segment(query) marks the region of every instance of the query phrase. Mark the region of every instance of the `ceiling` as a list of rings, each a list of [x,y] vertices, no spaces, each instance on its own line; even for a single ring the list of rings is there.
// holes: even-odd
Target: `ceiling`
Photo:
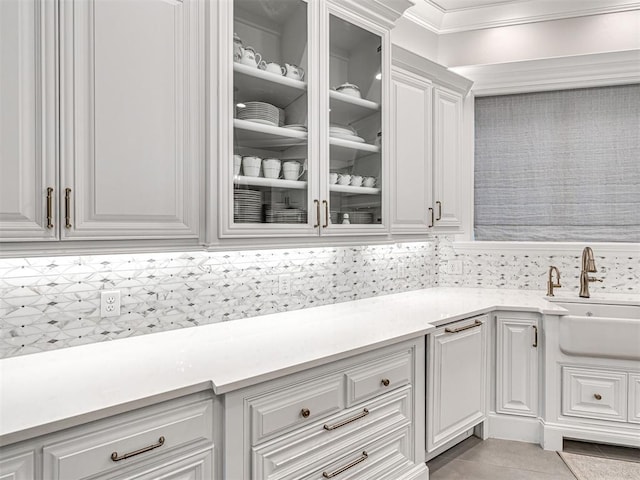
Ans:
[[[449,33],[552,20],[633,10],[640,10],[640,0],[634,0],[414,0],[416,4],[405,12],[405,16],[417,23],[437,33]]]

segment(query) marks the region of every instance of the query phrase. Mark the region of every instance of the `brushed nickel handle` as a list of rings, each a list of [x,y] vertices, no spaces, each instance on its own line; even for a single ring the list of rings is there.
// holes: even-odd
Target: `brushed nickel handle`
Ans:
[[[329,213],[328,202],[325,200],[322,201],[322,202],[325,208],[325,220],[322,226],[323,228],[327,228],[328,226]]]
[[[69,188],[65,188],[65,228],[70,229],[72,226],[70,219],[70,203],[71,189]]]
[[[594,398],[597,400],[601,400],[602,398],[602,396],[600,394],[596,393],[595,395],[594,393]]]
[[[124,455],[119,456],[117,452],[113,452],[110,457],[112,461],[116,462],[141,454],[160,447],[165,443],[165,437],[161,436],[157,443],[153,444],[135,451],[123,454]]]
[[[531,326],[534,330],[534,342],[532,346],[536,348],[538,347],[538,327],[535,325]]]
[[[438,221],[441,220],[442,216],[442,204],[440,201],[436,201],[436,203],[438,207],[438,215],[436,219],[434,220]]]
[[[366,451],[363,451],[361,457],[355,460],[333,472],[329,473],[328,474],[325,470],[322,474],[324,478],[332,478],[364,461],[369,457]]]
[[[52,195],[54,190],[52,187],[48,187],[47,190],[46,208],[47,224],[47,229],[51,229],[55,226],[52,222],[52,202],[53,200]]]
[[[325,424],[323,428],[329,431],[337,429],[343,426],[360,419],[363,418],[369,414],[369,410],[365,408],[362,410],[364,411],[359,414],[355,416],[332,425]]]
[[[466,330],[474,328],[482,325],[482,322],[478,320],[475,320],[473,324],[468,325],[454,329],[450,328],[445,328],[445,332],[448,333],[457,333]]]
[[[381,380],[381,384],[386,387],[388,387],[390,384],[390,380],[386,378],[385,378]]]
[[[320,225],[320,203],[318,199],[314,200],[314,204],[316,205],[316,222],[314,226],[314,228],[318,228]]]
[[[428,226],[428,228],[432,228],[434,225],[434,209],[430,207],[428,209],[430,213],[430,223]]]
[[[303,408],[301,411],[301,416],[304,418],[308,418],[310,415],[310,410],[306,408]]]

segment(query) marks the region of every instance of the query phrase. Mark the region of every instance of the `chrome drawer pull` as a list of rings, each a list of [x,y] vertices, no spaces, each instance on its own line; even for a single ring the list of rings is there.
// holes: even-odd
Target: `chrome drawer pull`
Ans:
[[[364,417],[368,415],[369,414],[369,410],[365,408],[364,408],[362,413],[359,414],[355,416],[332,425],[325,424],[324,429],[329,431],[334,430],[355,421]]]
[[[448,333],[456,333],[469,329],[477,327],[482,325],[482,322],[478,320],[475,320],[474,323],[466,326],[454,329],[449,328],[445,328],[445,332]]]
[[[112,461],[116,462],[122,460],[144,453],[162,446],[165,442],[165,437],[161,436],[158,441],[158,443],[148,446],[132,452],[126,453],[120,457],[117,452],[113,452],[110,457]]]
[[[368,455],[366,451],[363,451],[361,457],[331,473],[327,473],[326,471],[322,474],[324,478],[332,478],[349,469],[362,462],[368,458]]]

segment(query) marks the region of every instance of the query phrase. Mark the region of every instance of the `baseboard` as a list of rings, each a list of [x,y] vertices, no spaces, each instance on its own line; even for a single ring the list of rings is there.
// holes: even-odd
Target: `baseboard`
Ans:
[[[428,461],[436,457],[442,453],[468,438],[474,434],[474,426],[466,431],[442,445],[437,448],[431,452],[426,452],[425,460]]]
[[[488,416],[488,437],[492,438],[530,443],[540,444],[543,437],[543,431],[541,419],[534,417],[523,417],[490,413]]]
[[[626,446],[631,447],[640,448],[640,427],[635,431],[623,431],[615,430],[594,426],[585,426],[558,424],[547,424],[543,424],[544,446],[545,449],[562,450],[562,439],[571,439]]]

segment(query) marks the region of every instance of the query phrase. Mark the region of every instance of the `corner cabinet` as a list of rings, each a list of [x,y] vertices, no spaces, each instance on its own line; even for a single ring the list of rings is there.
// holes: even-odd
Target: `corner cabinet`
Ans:
[[[169,2],[161,0],[137,0],[124,2],[65,0],[8,0],[0,3],[3,25],[0,36],[2,63],[2,129],[0,133],[0,239],[5,241],[99,239],[199,239],[201,182],[204,164],[204,4],[197,0]]]
[[[410,4],[406,1],[396,2],[392,8],[376,0],[358,1],[317,1],[236,0],[217,3],[219,88],[218,111],[218,234],[220,238],[265,237],[308,237],[388,234],[388,159],[390,67],[390,31],[394,22]]]
[[[461,233],[462,196],[463,154],[463,105],[472,82],[439,65],[394,45],[392,72],[392,114],[394,133],[391,140],[391,202],[392,206],[391,233],[396,234],[454,233]]]

